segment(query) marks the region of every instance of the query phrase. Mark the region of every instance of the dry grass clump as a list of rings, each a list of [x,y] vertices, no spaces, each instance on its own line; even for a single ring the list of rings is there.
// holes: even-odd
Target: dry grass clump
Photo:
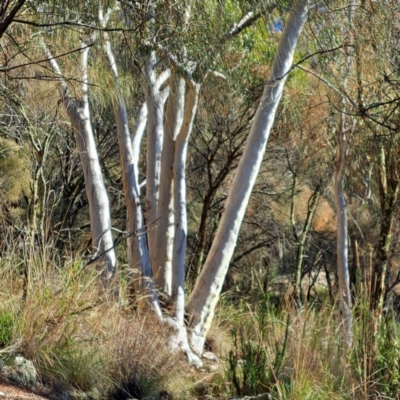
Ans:
[[[317,311],[314,307],[303,309],[300,313],[293,309],[288,311],[289,331],[285,357],[275,390],[279,398],[287,398],[342,399],[350,394],[350,389],[355,382],[353,374],[348,363],[345,347],[342,342],[342,329],[339,323],[340,317],[331,305],[326,305]],[[284,334],[277,332],[278,336]]]
[[[291,302],[274,307],[267,294],[251,306],[243,302],[239,304],[237,312],[240,318],[231,320],[232,345],[225,358],[224,390],[214,390],[213,395],[242,397],[248,395],[255,395],[268,392],[273,400],[332,399],[377,399],[400,398],[400,367],[398,362],[400,353],[400,328],[395,314],[387,311],[377,334],[373,337],[371,328],[374,316],[370,314],[368,296],[361,298],[354,306],[353,348],[349,350],[343,341],[343,331],[338,307],[322,300],[311,305],[306,303],[304,308],[297,311]]]
[[[337,323],[340,319],[335,308],[327,304],[318,308],[312,307],[297,311],[289,303],[278,308],[269,305],[268,298],[264,298],[254,308],[247,306],[248,310],[247,314],[234,324],[232,329],[233,347],[226,355],[226,373],[225,380],[229,382],[229,389],[227,395],[245,396],[268,392],[275,399],[283,400],[294,399],[331,399],[358,398],[359,393],[356,375],[350,364],[349,354],[343,349],[341,326]]]
[[[46,260],[46,265],[35,255],[31,259],[19,260],[27,265],[12,265],[7,257],[3,259],[0,265],[0,280],[7,283],[0,288],[0,357],[5,358],[20,354],[34,363],[43,385],[53,390],[60,391],[74,388],[86,391],[97,390],[103,398],[125,399],[131,397],[141,397],[158,390],[181,390],[187,371],[187,365],[181,354],[172,353],[168,345],[168,328],[160,324],[151,313],[133,309],[121,309],[115,301],[108,300],[106,294],[99,296],[98,277],[96,271],[86,270],[81,263],[68,261],[59,269],[53,260]],[[29,271],[29,281],[27,286],[23,273],[26,266]],[[26,285],[27,287],[26,301],[23,293]]]

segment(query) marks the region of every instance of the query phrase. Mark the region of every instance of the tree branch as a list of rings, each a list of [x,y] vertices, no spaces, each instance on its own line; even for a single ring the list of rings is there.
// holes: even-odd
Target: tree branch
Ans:
[[[18,11],[19,11],[26,1],[27,0],[18,0],[18,1],[15,5],[11,10],[8,16],[4,18],[2,22],[0,24],[0,39],[4,33],[12,22],[16,22],[16,20],[14,20],[14,18]],[[6,6],[6,10],[7,8],[9,6]]]
[[[239,22],[235,23],[227,33],[220,39],[220,43],[223,44],[230,39],[235,36],[241,33],[243,30],[252,25],[261,17],[261,13],[259,13],[255,14],[254,11],[250,11],[244,16],[242,18]]]

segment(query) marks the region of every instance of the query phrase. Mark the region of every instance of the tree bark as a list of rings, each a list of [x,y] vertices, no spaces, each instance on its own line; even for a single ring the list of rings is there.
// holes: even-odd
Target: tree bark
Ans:
[[[164,126],[164,137],[162,154],[161,159],[161,167],[162,179],[160,187],[159,202],[157,213],[157,252],[153,267],[156,285],[166,294],[170,296],[172,293],[172,286],[173,274],[172,265],[174,238],[175,231],[174,222],[174,198],[173,167],[174,161],[175,141],[181,129],[183,119],[185,104],[185,82],[183,78],[177,76],[176,71],[172,71],[170,82],[170,92],[167,104],[165,121]]]
[[[90,118],[90,113],[88,95],[88,74],[87,69],[88,61],[89,47],[83,47],[81,60],[82,84],[82,98],[70,97],[66,82],[63,80],[61,71],[56,61],[52,56],[44,42],[42,45],[45,55],[48,59],[54,71],[61,78],[61,93],[65,108],[76,136],[76,140],[79,152],[85,180],[85,186],[89,204],[90,223],[92,238],[92,246],[96,252],[92,259],[99,257],[99,261],[103,263],[105,267],[102,274],[104,284],[107,285],[114,276],[116,271],[116,259],[111,228],[111,221],[109,200],[103,180],[95,141]]]
[[[197,109],[200,85],[193,82],[189,81],[186,95],[185,110],[181,131],[176,139],[173,171],[174,179],[174,195],[175,217],[175,230],[173,250],[173,269],[174,273],[173,286],[173,291],[175,299],[175,316],[178,323],[183,325],[184,321],[185,305],[185,294],[184,290],[185,280],[185,261],[187,238],[187,222],[186,199],[186,176],[185,172],[187,155],[187,150],[189,137],[192,130],[193,124]]]
[[[18,0],[7,14],[7,10],[10,4],[10,0],[3,0],[4,2],[0,7],[0,39],[12,23],[15,17],[18,12],[22,7],[25,4],[26,0]]]
[[[153,275],[157,284],[159,275],[156,265],[157,256],[159,251],[159,247],[156,236],[157,228],[154,226],[160,221],[157,221],[157,211],[159,199],[159,194],[161,174],[161,162],[164,134],[164,129],[163,125],[165,100],[157,83],[157,72],[156,68],[157,62],[157,57],[155,51],[151,51],[150,55],[146,62],[145,70],[147,79],[146,100],[148,112],[147,133],[147,152],[146,193],[146,217],[148,228],[149,228],[147,233],[148,239],[150,258],[153,269]]]
[[[338,145],[336,153],[335,168],[335,180],[334,191],[337,219],[337,257],[339,285],[339,299],[343,322],[345,340],[349,349],[352,345],[352,314],[351,310],[352,306],[348,260],[348,234],[347,211],[346,201],[343,190],[344,174],[344,170],[346,161],[347,141],[347,136],[349,132],[348,122],[346,120],[347,116],[341,113],[340,118],[340,125],[338,133]],[[346,102],[344,98],[342,102],[345,110]]]
[[[147,104],[148,103],[144,102],[138,112],[135,120],[135,124],[131,138],[133,154],[133,158],[135,165],[135,170],[138,171],[139,167],[140,154],[141,150],[141,145],[147,123],[147,114],[148,116]],[[137,176],[137,180],[139,183],[139,176]]]
[[[233,181],[216,235],[202,271],[196,283],[187,305],[187,310],[190,315],[191,341],[192,348],[198,353],[202,352],[206,336],[211,324],[222,287],[236,243],[240,226],[261,164],[278,105],[282,94],[287,75],[292,66],[294,52],[305,22],[307,18],[308,6],[307,0],[296,0],[293,6],[282,34],[268,82],[266,86],[252,126],[248,140]]]
[[[109,62],[116,87],[116,93],[113,99],[115,118],[116,118],[120,157],[121,166],[123,178],[123,185],[127,210],[127,222],[126,227],[128,234],[127,243],[129,268],[133,271],[138,271],[138,274],[133,274],[132,279],[138,293],[149,295],[150,301],[158,316],[161,318],[161,312],[158,301],[158,297],[153,283],[151,267],[148,251],[143,216],[140,201],[140,197],[137,166],[138,160],[135,160],[135,155],[128,123],[128,116],[126,108],[126,104],[120,89],[118,73],[116,62],[111,47],[108,34],[104,31],[104,49]]]

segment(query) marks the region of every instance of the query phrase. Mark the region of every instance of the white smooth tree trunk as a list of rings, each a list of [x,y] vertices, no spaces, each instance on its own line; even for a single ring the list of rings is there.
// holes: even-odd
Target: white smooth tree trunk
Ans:
[[[283,90],[287,75],[292,66],[294,52],[305,22],[307,18],[308,8],[308,0],[298,0],[294,3],[283,31],[271,71],[270,76],[254,119],[248,140],[233,181],[216,235],[202,271],[196,282],[194,289],[189,299],[186,309],[190,316],[191,340],[191,345],[194,351],[200,354],[203,350],[205,339],[213,318],[215,309],[236,244],[239,230],[263,157],[276,112]]]
[[[342,315],[344,331],[344,336],[349,349],[352,345],[352,303],[350,287],[350,281],[348,261],[348,234],[347,209],[345,197],[343,189],[344,177],[344,170],[346,161],[347,139],[346,135],[350,132],[346,122],[347,117],[341,112],[340,119],[340,125],[338,133],[338,146],[336,154],[335,167],[335,180],[334,191],[337,219],[337,254],[339,289],[339,302]],[[345,109],[346,102],[344,97],[342,103]]]
[[[186,96],[184,116],[181,131],[176,139],[175,146],[174,165],[173,169],[174,183],[175,226],[175,233],[173,249],[173,269],[174,273],[173,286],[173,290],[175,301],[175,317],[178,323],[183,326],[184,322],[185,306],[185,294],[184,290],[185,278],[185,262],[187,238],[187,219],[186,196],[186,164],[188,143],[197,109],[200,88],[199,84],[189,81]]]
[[[161,163],[162,180],[160,186],[159,201],[157,213],[157,227],[156,231],[157,253],[154,260],[153,271],[155,271],[155,281],[158,288],[168,295],[172,295],[172,284],[173,274],[172,267],[173,249],[175,229],[174,224],[174,207],[173,170],[175,141],[180,131],[183,119],[185,104],[185,82],[183,78],[178,78],[174,71],[170,80],[169,98],[167,103],[164,127],[164,136]]]
[[[100,257],[99,261],[104,263],[103,277],[104,285],[114,277],[116,270],[116,259],[111,228],[111,221],[109,200],[103,180],[102,174],[95,141],[91,123],[88,94],[88,75],[87,71],[88,61],[89,47],[82,44],[81,66],[82,96],[78,98],[70,96],[66,82],[62,78],[62,74],[58,64],[51,54],[46,45],[42,43],[43,50],[51,65],[54,71],[61,78],[61,92],[65,108],[76,136],[77,145],[84,174],[85,183],[85,187],[88,199],[92,240],[92,247],[97,251],[94,257]]]
[[[139,161],[136,160],[131,138],[125,101],[120,90],[117,66],[111,47],[108,34],[104,31],[104,49],[108,59],[116,87],[117,92],[113,99],[117,128],[121,166],[123,178],[123,186],[125,194],[125,201],[127,209],[127,231],[129,235],[127,239],[128,259],[129,267],[139,272],[133,277],[137,292],[150,295],[150,301],[158,316],[161,317],[161,311],[159,307],[158,298],[152,278],[152,274],[150,261],[148,253],[144,222],[140,201],[140,197],[137,166]],[[100,11],[100,20],[102,19],[102,15]]]
[[[164,132],[163,122],[164,116],[164,107],[166,99],[159,87],[156,68],[157,64],[157,57],[155,51],[151,51],[149,57],[146,61],[145,69],[147,81],[146,96],[146,100],[148,112],[147,133],[147,152],[146,193],[146,217],[148,229],[147,233],[151,263],[153,268],[153,274],[156,284],[159,285],[159,272],[156,266],[156,261],[159,250],[159,245],[156,239],[157,225],[160,221],[157,221],[157,211],[159,199],[159,191],[161,175],[161,157],[163,144]]]
[[[133,153],[133,158],[135,165],[135,170],[138,171],[139,165],[141,146],[142,141],[146,127],[147,123],[147,117],[148,113],[147,106],[146,102],[144,102],[138,112],[135,120],[135,124],[133,132],[131,136],[132,147]],[[139,176],[137,179],[139,180]]]
[[[350,278],[348,260],[348,232],[347,209],[344,191],[344,172],[346,164],[348,138],[351,134],[352,130],[351,123],[354,127],[355,122],[353,118],[345,113],[348,108],[347,89],[347,80],[354,63],[354,55],[353,48],[345,49],[343,53],[344,58],[342,80],[342,88],[341,109],[343,110],[340,114],[339,128],[337,134],[337,147],[335,161],[335,177],[334,192],[337,220],[337,255],[339,290],[339,302],[343,324],[344,336],[347,347],[351,349],[353,336],[352,331],[352,302],[350,286]],[[357,5],[350,4],[346,12],[347,15],[342,26],[343,36],[348,43],[353,43],[353,19],[354,9]]]
[[[135,124],[133,132],[131,136],[133,152],[133,156],[136,168],[134,169],[138,170],[139,166],[140,157],[142,140],[146,129],[148,113],[146,100],[138,111],[135,121]],[[170,74],[169,68],[161,73],[157,80],[157,86],[160,90],[168,78]],[[169,94],[169,88],[168,86],[161,90],[161,102],[163,107]]]

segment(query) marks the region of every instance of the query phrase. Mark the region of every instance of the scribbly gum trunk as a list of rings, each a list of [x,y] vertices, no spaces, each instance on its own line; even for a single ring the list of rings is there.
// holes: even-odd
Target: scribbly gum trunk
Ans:
[[[379,188],[381,211],[382,212],[379,239],[375,260],[373,268],[371,288],[372,292],[371,306],[377,319],[376,324],[377,328],[380,323],[386,292],[386,285],[387,267],[391,246],[396,209],[395,205],[397,201],[400,183],[400,179],[398,169],[398,149],[391,143],[386,150],[383,144],[380,149],[378,169],[379,167]]]
[[[253,122],[249,137],[233,181],[216,235],[202,271],[197,280],[187,305],[187,311],[190,316],[191,346],[198,354],[202,354],[205,339],[211,325],[215,309],[236,244],[240,227],[265,151],[270,132],[288,73],[292,67],[295,48],[307,17],[308,9],[308,0],[296,0],[293,5],[281,37],[269,78]]]

